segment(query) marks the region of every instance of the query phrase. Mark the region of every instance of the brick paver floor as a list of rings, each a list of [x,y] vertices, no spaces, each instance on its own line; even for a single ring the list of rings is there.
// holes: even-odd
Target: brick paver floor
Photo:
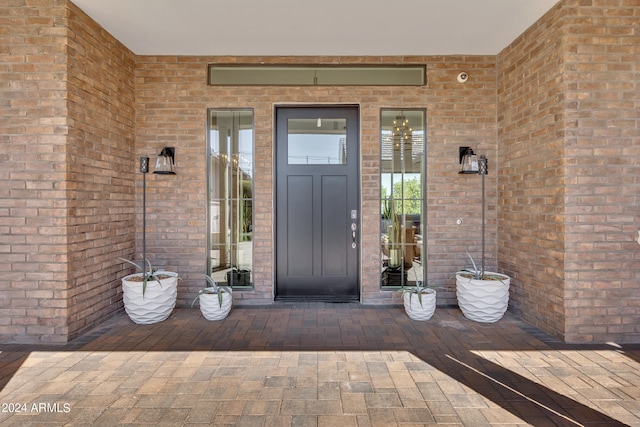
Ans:
[[[582,346],[562,344],[509,314],[496,324],[480,324],[465,319],[457,308],[438,308],[434,317],[426,322],[409,321],[401,307],[374,307],[355,304],[290,303],[261,307],[235,307],[225,321],[207,322],[197,309],[178,309],[165,323],[143,326],[133,324],[123,313],[65,346],[4,345],[0,347],[0,425],[92,425],[115,426],[134,425],[341,426],[426,426],[431,425],[640,426],[640,346],[595,345]]]

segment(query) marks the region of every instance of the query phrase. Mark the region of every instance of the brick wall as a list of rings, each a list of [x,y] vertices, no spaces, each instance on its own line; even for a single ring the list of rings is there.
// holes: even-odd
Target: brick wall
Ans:
[[[564,295],[565,256],[564,249],[565,230],[564,217],[565,176],[564,161],[564,88],[562,78],[563,67],[562,8],[557,6],[498,55],[498,110],[499,160],[498,198],[499,202],[498,225],[498,257],[501,271],[512,277],[510,309],[527,321],[557,336],[563,335],[565,320]]]
[[[35,342],[64,342],[84,328],[94,325],[121,306],[116,295],[116,253],[133,252],[132,184],[130,153],[133,141],[132,79],[133,56],[66,0],[6,1],[0,8],[0,51],[3,57],[0,67],[0,138],[3,148],[0,176],[0,266],[5,282],[0,291],[0,341]]]
[[[134,259],[134,186],[133,173],[137,165],[134,156],[134,79],[135,57],[132,53],[74,5],[69,3],[68,75],[67,90],[69,130],[67,143],[68,209],[68,260],[69,264],[68,323],[70,339],[122,308],[120,279],[130,268],[117,258]]]
[[[640,273],[640,246],[635,242],[640,222],[640,185],[638,181],[640,145],[639,117],[640,89],[639,49],[640,37],[636,28],[640,13],[638,1],[613,0],[567,0],[559,4],[498,56],[500,173],[499,182],[499,258],[501,267],[514,276],[513,309],[528,321],[570,342],[638,342],[640,338],[640,300],[638,296],[638,277]]]
[[[640,34],[638,30],[640,19],[640,2],[625,0],[597,0],[582,2],[573,0],[565,3],[564,70],[566,125],[565,147],[566,153],[566,193],[565,197],[566,229],[566,282],[565,303],[567,318],[565,337],[567,341],[601,341],[640,342],[640,246],[636,241],[640,227],[640,96]]]
[[[491,166],[496,164],[496,90],[495,57],[299,57],[267,58],[253,57],[235,58],[143,56],[137,58],[136,83],[136,156],[147,154],[156,156],[165,145],[176,147],[176,176],[148,176],[148,222],[147,233],[149,257],[157,264],[178,271],[183,279],[179,287],[179,298],[184,305],[191,300],[202,283],[202,276],[206,271],[206,108],[253,108],[255,118],[255,210],[254,233],[255,289],[250,292],[234,292],[234,298],[241,303],[273,302],[273,195],[273,113],[275,104],[359,104],[361,116],[362,278],[363,300],[368,303],[390,302],[395,295],[389,292],[380,292],[379,263],[379,245],[380,149],[379,120],[381,108],[426,108],[428,141],[427,242],[429,281],[438,286],[439,304],[455,304],[455,293],[452,273],[467,263],[465,251],[480,254],[480,179],[476,177],[458,175],[458,145],[471,145],[480,153],[488,154]],[[245,63],[426,63],[428,85],[422,88],[408,87],[207,87],[206,82],[207,63],[235,61]],[[496,267],[496,171],[492,169],[487,181],[488,194],[487,265]],[[464,70],[470,74],[469,82],[463,85],[456,81],[457,74]],[[455,224],[456,217],[463,220],[462,227]]]
[[[5,3],[0,8],[0,49],[3,59],[0,65],[0,138],[2,145],[0,176],[0,251],[2,259],[0,263],[4,282],[0,290],[0,339],[20,341],[63,341],[67,331],[67,250],[66,138],[68,131],[67,108],[65,97],[67,70],[65,44],[67,34],[65,9],[59,6],[65,2],[57,1],[42,2],[36,7],[30,7],[25,1]]]

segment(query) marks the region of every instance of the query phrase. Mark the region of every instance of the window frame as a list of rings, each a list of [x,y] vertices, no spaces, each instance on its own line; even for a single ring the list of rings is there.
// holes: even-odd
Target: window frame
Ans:
[[[220,198],[212,198],[212,159],[213,154],[212,147],[213,142],[212,139],[214,130],[212,120],[215,113],[227,112],[228,113],[246,112],[251,114],[251,166],[250,170],[251,182],[251,227],[253,231],[255,219],[255,112],[253,108],[242,108],[207,108],[207,117],[206,157],[207,161],[206,171],[207,177],[206,194],[207,240],[206,262],[207,268],[207,274],[213,277],[214,273],[228,269],[232,272],[235,267],[239,278],[243,273],[243,269],[237,268],[232,261],[229,267],[224,267],[214,271],[219,266],[214,266],[212,254],[214,242],[212,240],[213,233],[212,226],[213,221],[211,217],[212,213],[211,208],[215,200],[226,203],[230,213],[233,212],[232,204],[235,199],[237,201],[241,199],[232,197],[226,199]],[[234,289],[238,288],[248,290],[253,289],[254,285],[254,278],[255,264],[254,260],[255,248],[255,241],[252,230],[251,241],[251,264],[249,269],[250,275],[250,281],[248,285],[233,285]],[[241,240],[227,242],[226,244],[238,251]],[[229,223],[239,223],[239,219],[232,219],[230,216]],[[221,282],[219,278],[216,282],[227,286],[229,282]],[[231,260],[238,256],[237,254],[229,256]],[[246,198],[242,198],[243,203]],[[232,171],[233,167],[228,168]],[[234,152],[229,154],[233,156]]]

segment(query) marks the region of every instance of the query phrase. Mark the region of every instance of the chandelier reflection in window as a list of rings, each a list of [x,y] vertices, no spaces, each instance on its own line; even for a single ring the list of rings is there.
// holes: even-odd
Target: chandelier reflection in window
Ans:
[[[412,150],[413,140],[413,129],[409,124],[409,120],[402,111],[400,115],[396,115],[393,124],[392,138],[393,144],[393,168],[396,172],[405,173],[407,169],[411,169],[412,158],[413,154]]]

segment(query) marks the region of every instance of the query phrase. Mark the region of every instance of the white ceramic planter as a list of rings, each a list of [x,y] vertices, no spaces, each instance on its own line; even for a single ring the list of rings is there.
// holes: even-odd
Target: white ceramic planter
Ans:
[[[410,319],[420,321],[425,321],[430,319],[434,314],[436,307],[436,290],[427,287],[422,294],[422,304],[420,301],[417,293],[409,292],[404,293],[403,297],[404,299],[404,305],[406,313]]]
[[[465,317],[476,322],[489,323],[494,323],[502,318],[507,309],[509,298],[510,277],[502,274],[491,272],[486,272],[485,275],[499,276],[502,280],[480,280],[469,278],[462,276],[463,272],[458,272],[456,275],[456,292],[458,305]]]
[[[178,274],[171,272],[156,272],[159,274],[170,276],[159,281],[153,280],[148,280],[143,297],[143,283],[140,281],[131,281],[130,279],[134,277],[141,277],[143,273],[138,273],[126,276],[122,279],[123,293],[123,300],[126,312],[134,323],[141,324],[153,324],[167,319],[176,305]]]
[[[221,305],[217,294],[204,293],[200,294],[199,299],[200,309],[205,319],[212,321],[222,320],[222,319],[226,318],[232,307],[232,299],[231,288],[227,288],[230,293],[224,292],[222,294],[222,305]]]

